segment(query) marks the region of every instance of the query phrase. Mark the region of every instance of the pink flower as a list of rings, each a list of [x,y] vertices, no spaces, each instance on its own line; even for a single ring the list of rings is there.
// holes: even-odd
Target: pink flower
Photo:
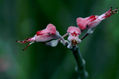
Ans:
[[[52,39],[56,39],[57,38],[57,34],[56,27],[52,24],[48,24],[46,28],[46,29],[39,31],[37,31],[35,36],[34,37],[36,42],[44,42],[48,41]]]
[[[16,41],[19,43],[24,43],[22,44],[30,42],[26,48],[23,49],[25,49],[33,43],[36,42],[47,42],[49,44],[48,42],[52,40],[52,39],[56,39],[60,38],[60,34],[59,33],[56,29],[56,27],[52,24],[48,24],[46,28],[42,30],[36,32],[36,33],[33,37],[26,39],[22,41]]]
[[[70,47],[75,46],[82,41],[79,39],[79,34],[80,36],[81,32],[79,28],[74,26],[70,26],[67,31],[68,35],[69,33],[68,39],[70,43],[69,42],[68,48],[72,48]]]
[[[84,30],[88,28],[93,28],[97,26],[101,21],[111,16],[116,13],[117,13],[118,9],[111,10],[113,9],[111,7],[108,11],[103,14],[99,16],[98,15],[94,15],[84,18],[82,18],[80,17],[76,19],[77,24],[81,30]]]
[[[79,28],[74,26],[70,26],[67,31],[67,32],[73,36],[77,36],[81,34],[81,32]]]
[[[39,31],[36,32],[36,34],[37,36],[46,34],[55,35],[56,33],[56,27],[52,24],[48,24],[46,28],[46,29]]]

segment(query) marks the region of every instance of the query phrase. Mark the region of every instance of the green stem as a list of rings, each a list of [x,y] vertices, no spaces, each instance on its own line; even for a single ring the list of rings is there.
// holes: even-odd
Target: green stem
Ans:
[[[82,40],[86,38],[89,34],[87,33],[80,39]]]
[[[85,63],[84,59],[83,59],[81,54],[78,48],[76,47],[74,47],[70,50],[72,50],[74,56],[77,63],[77,76],[78,78],[76,79],[86,79],[88,75],[85,69]]]

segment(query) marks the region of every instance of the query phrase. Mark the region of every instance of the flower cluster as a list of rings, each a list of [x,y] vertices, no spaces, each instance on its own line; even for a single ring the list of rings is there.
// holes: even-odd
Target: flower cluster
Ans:
[[[57,46],[58,42],[60,42],[64,45],[71,49],[74,46],[78,46],[76,45],[80,43],[82,39],[79,38],[79,36],[81,33],[82,32],[87,29],[87,31],[88,29],[87,34],[91,34],[93,33],[93,29],[103,20],[109,17],[118,12],[118,9],[111,10],[113,9],[111,7],[108,11],[101,15],[92,15],[88,17],[85,18],[79,17],[76,19],[77,25],[79,27],[73,26],[68,27],[67,33],[63,36],[60,35],[58,31],[57,31],[55,26],[52,24],[48,24],[46,28],[42,30],[36,32],[36,33],[33,37],[26,39],[22,41],[16,41],[19,43],[29,43],[24,49],[24,50],[32,44],[32,43],[37,42],[43,42],[47,45],[54,47]],[[68,36],[68,39],[66,40],[63,38],[65,37]]]

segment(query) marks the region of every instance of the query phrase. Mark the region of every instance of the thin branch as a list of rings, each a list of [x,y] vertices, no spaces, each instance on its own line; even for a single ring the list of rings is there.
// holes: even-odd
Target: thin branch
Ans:
[[[86,33],[82,38],[81,36],[81,40],[85,39],[89,34],[90,33]]]
[[[65,34],[60,38],[57,40],[62,42],[60,43],[64,43],[62,44],[65,45],[67,48],[67,43],[64,38],[69,35],[68,34],[67,32],[66,34]]]
[[[68,37],[68,33],[67,33],[63,35],[62,38],[66,37],[67,35]]]

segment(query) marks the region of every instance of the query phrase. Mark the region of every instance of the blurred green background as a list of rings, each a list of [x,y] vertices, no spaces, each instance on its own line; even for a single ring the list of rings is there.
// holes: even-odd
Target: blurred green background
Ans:
[[[99,15],[103,13],[108,10],[111,6],[115,8],[119,7],[119,0],[0,0],[0,55],[0,79],[75,79],[75,69],[76,63],[74,58],[72,54],[68,49],[64,48],[62,44],[60,44],[56,47],[54,48],[46,46],[45,45],[40,43],[36,43],[30,46],[26,51],[22,51],[21,49],[25,47],[25,45],[19,44],[18,44],[14,41],[24,39],[28,37],[32,37],[36,32],[37,31],[41,29],[44,29],[48,23],[53,23],[61,34],[62,35],[67,32],[66,31],[69,25],[76,25],[76,18],[79,17],[86,17],[94,14]],[[82,42],[79,46],[82,54],[86,61],[86,68],[89,74],[89,75],[88,79],[119,79],[119,24],[119,14],[116,14],[103,21],[97,28],[94,33],[84,40]]]

